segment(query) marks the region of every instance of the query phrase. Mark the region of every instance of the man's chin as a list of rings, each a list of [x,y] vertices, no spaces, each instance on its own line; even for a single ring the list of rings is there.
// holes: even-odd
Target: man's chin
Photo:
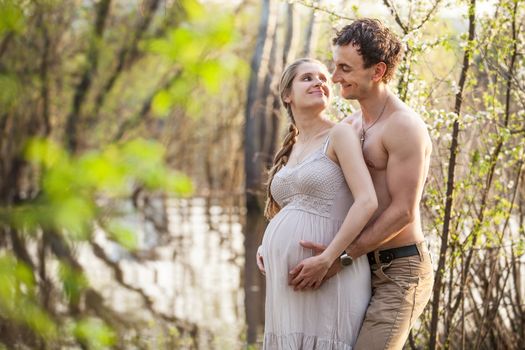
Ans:
[[[342,92],[341,95],[344,99],[352,100],[356,100],[358,97],[352,93],[346,93]]]

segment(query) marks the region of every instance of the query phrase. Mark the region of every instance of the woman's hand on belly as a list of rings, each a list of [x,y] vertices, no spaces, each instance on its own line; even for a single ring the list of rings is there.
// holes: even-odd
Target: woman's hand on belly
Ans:
[[[325,259],[320,254],[303,260],[294,268],[289,273],[289,285],[294,286],[294,290],[299,290],[312,288],[313,289],[319,288],[332,263],[332,262]]]
[[[317,256],[324,252],[326,245],[309,241],[300,241],[301,246],[304,248],[310,249],[313,251],[315,256]],[[329,268],[320,284],[315,287],[319,288],[324,282],[332,277],[338,273],[342,269],[338,259],[332,262]],[[291,276],[290,277],[291,284],[295,290],[301,290],[306,288],[300,286],[301,280],[295,278],[299,272],[298,267],[299,265],[295,266],[290,272]],[[293,283],[294,280],[297,283]]]

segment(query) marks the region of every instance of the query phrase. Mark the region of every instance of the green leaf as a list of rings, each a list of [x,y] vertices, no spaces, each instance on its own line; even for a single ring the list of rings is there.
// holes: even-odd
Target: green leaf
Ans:
[[[193,191],[193,186],[192,182],[190,178],[184,175],[180,174],[174,174],[169,177],[167,189],[173,193],[182,196],[189,196]]]
[[[199,71],[201,76],[204,84],[208,92],[218,92],[221,85],[222,76],[223,71],[221,66],[220,66],[219,62],[215,61],[208,61],[201,64]]]
[[[226,45],[232,41],[234,33],[235,33],[234,28],[234,22],[230,16],[222,16],[211,28],[212,31],[210,40],[214,46],[218,47],[222,47]]]
[[[68,158],[64,150],[59,146],[55,143],[49,140],[44,139],[34,138],[28,142],[25,151],[25,155],[26,159],[33,162],[44,166],[50,168],[60,163],[68,162]]]
[[[192,0],[182,0],[182,5],[187,14],[190,19],[197,19],[202,18],[205,14],[204,8],[202,4],[201,5],[198,1]]]
[[[91,224],[94,218],[94,209],[93,205],[90,201],[79,196],[72,196],[65,199],[61,199],[60,203],[55,203],[53,216],[54,215],[55,228],[62,228],[68,231],[72,238],[80,240],[85,240],[89,238],[91,233]]]
[[[167,116],[167,115],[173,104],[173,100],[171,95],[168,91],[164,90],[157,92],[152,102],[152,107],[153,111],[156,116],[163,117]]]
[[[13,271],[16,279],[17,280],[24,285],[29,289],[33,288],[35,282],[33,273],[31,269],[26,265],[21,263],[16,263],[16,264]]]
[[[87,318],[78,322],[74,328],[74,334],[79,340],[93,350],[101,349],[105,349],[115,344],[116,340],[116,336],[113,330],[102,321],[96,318]]]
[[[25,324],[42,337],[49,339],[56,337],[56,326],[44,310],[39,307],[37,297],[33,287],[35,287],[33,275],[31,269],[26,265],[18,261],[10,254],[2,254],[0,257],[0,313],[2,317],[6,317],[13,321]]]
[[[164,39],[156,39],[148,42],[146,46],[147,48],[150,52],[159,54],[170,57],[171,55],[172,46],[168,40]]]
[[[121,149],[123,160],[130,166],[136,166],[141,164],[145,167],[153,163],[159,163],[164,159],[165,151],[161,144],[143,139],[135,139],[123,145]],[[135,173],[141,174],[142,169],[135,169]]]
[[[171,38],[172,50],[170,51],[172,59],[183,64],[192,64],[200,59],[204,48],[204,40],[200,37],[199,33],[194,31],[193,28],[178,28],[171,32]]]
[[[107,150],[102,153],[96,152],[90,152],[80,158],[77,163],[76,169],[77,177],[82,180],[83,185],[104,191],[106,193],[117,195],[124,194],[126,189],[125,174],[124,168],[118,164],[118,153],[111,145]]]
[[[59,202],[70,197],[75,190],[79,191],[77,184],[80,179],[76,175],[76,169],[68,162],[61,162],[44,173],[42,181],[45,192],[51,201]]]
[[[15,5],[15,1],[5,0],[0,1],[0,37],[4,35],[9,32],[13,32],[19,34],[23,32],[25,28],[25,18],[21,9],[19,6]]]
[[[191,94],[195,87],[194,86],[195,83],[191,81],[191,79],[185,76],[186,79],[178,79],[170,86],[169,91],[173,103],[179,105],[184,105],[188,103],[188,98]],[[193,98],[189,100],[194,100]]]
[[[35,304],[31,303],[24,306],[23,310],[23,317],[25,322],[38,334],[46,339],[54,339],[57,335],[57,330],[55,325],[47,314]]]
[[[137,237],[135,232],[129,228],[122,224],[112,220],[108,227],[108,232],[109,236],[124,247],[129,250],[135,250],[137,247]]]
[[[76,271],[68,264],[62,261],[59,266],[59,274],[64,290],[64,292],[67,298],[74,303],[78,302],[84,289],[88,287],[88,282],[86,278],[81,271]]]

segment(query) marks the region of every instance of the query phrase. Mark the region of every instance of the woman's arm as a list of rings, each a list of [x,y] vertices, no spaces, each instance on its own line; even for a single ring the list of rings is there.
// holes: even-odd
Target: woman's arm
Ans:
[[[317,288],[321,283],[329,268],[332,264],[359,234],[371,217],[377,208],[377,199],[372,181],[364,160],[357,134],[350,125],[341,122],[331,129],[329,149],[331,147],[340,166],[354,198],[354,201],[335,237],[325,250],[319,255],[305,259],[290,271],[290,284],[295,286],[296,291],[306,288]]]

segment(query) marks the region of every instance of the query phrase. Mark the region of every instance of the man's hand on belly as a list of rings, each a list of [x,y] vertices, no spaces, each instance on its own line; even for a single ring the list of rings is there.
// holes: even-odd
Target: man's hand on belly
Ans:
[[[337,258],[329,267],[322,280],[312,283],[308,283],[308,279],[305,280],[305,276],[315,272],[309,270],[316,268],[308,264],[316,261],[305,261],[313,258],[309,258],[302,261],[290,271],[289,278],[289,284],[294,287],[295,290],[317,289],[328,279],[338,273],[342,269]],[[325,245],[309,241],[300,241],[301,246],[304,248],[313,250],[314,256],[318,256],[326,249]],[[307,263],[307,270],[303,269]]]

